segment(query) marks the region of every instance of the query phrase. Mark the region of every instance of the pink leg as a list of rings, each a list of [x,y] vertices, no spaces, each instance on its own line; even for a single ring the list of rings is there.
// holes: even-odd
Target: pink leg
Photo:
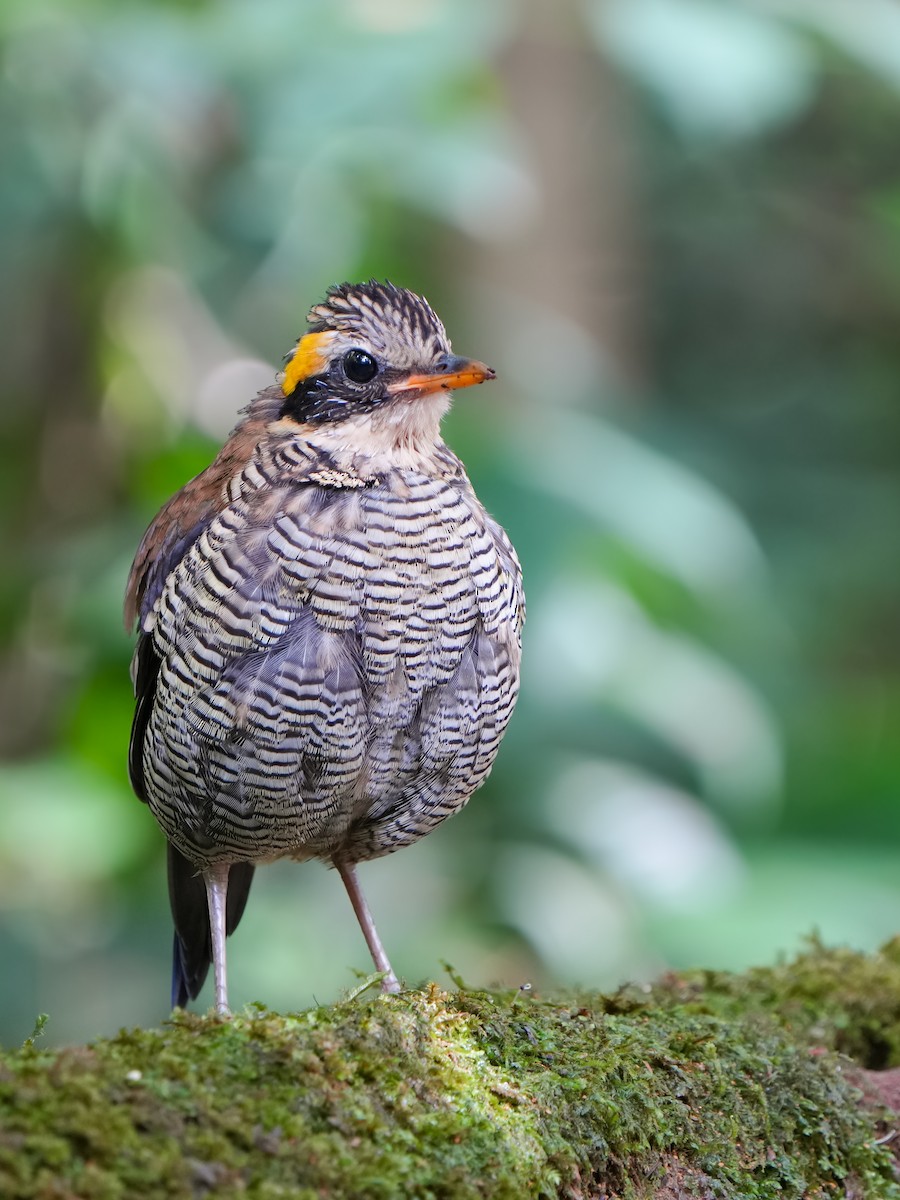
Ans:
[[[226,902],[229,874],[229,864],[216,864],[203,873],[207,895],[211,934],[215,987],[215,998],[216,1010],[219,1015],[229,1015],[227,986],[226,951]]]
[[[335,865],[340,874],[377,970],[385,973],[381,986],[382,991],[396,993],[401,990],[399,982],[392,968],[378,934],[369,908],[357,879],[355,867],[336,861]]]

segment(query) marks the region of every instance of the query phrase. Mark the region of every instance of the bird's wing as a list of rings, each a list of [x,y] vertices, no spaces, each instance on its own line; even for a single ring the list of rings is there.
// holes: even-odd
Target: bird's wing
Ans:
[[[312,828],[326,810],[353,787],[362,768],[367,732],[367,683],[361,656],[355,599],[368,561],[361,545],[348,544],[343,535],[353,502],[339,490],[295,482],[255,494],[244,513],[213,524],[179,578],[184,590],[171,627],[165,601],[160,615],[160,637],[183,648],[195,647],[210,663],[209,674],[187,701],[181,730],[171,732],[204,748],[192,758],[203,788],[226,820],[252,822],[262,808],[277,808]],[[222,657],[217,670],[211,654]],[[210,629],[214,629],[215,645],[210,647]]]
[[[235,430],[212,464],[183,487],[164,505],[144,534],[132,565],[126,587],[124,613],[126,626],[129,630],[138,624],[139,636],[131,666],[136,702],[129,749],[129,773],[136,795],[146,801],[142,758],[143,742],[154,699],[161,662],[149,630],[155,605],[161,594],[168,576],[215,517],[228,504],[228,484],[247,464],[281,398],[280,389],[270,388],[261,392],[248,408],[248,414]]]
[[[124,615],[126,626],[130,631],[138,621],[143,625],[158,598],[168,574],[214,517],[228,502],[228,485],[248,463],[281,396],[279,388],[262,391],[249,408],[249,414],[236,428],[211,465],[182,487],[163,507],[145,532],[133,562],[126,587]]]
[[[126,587],[125,619],[128,629],[139,623],[139,635],[131,667],[136,703],[129,748],[129,772],[132,785],[139,798],[147,801],[142,758],[144,737],[152,708],[161,662],[150,633],[145,629],[168,576],[225,502],[226,465],[235,455],[222,452],[212,465],[182,488],[160,511],[145,533],[133,562]],[[246,448],[247,438],[242,438],[242,447]]]
[[[132,675],[136,698],[136,707],[131,730],[128,757],[129,776],[134,791],[138,798],[146,803],[148,799],[145,783],[143,760],[143,743],[152,708],[161,661],[154,648],[151,634],[143,633],[139,637],[132,662]]]
[[[132,665],[136,704],[129,749],[129,775],[138,798],[148,801],[144,764],[144,741],[157,690],[161,660],[148,627],[168,576],[228,501],[228,485],[250,459],[265,426],[281,399],[277,389],[269,389],[256,399],[246,420],[239,426],[211,466],[181,489],[162,509],[143,536],[131,569],[125,597],[125,621],[129,630],[138,622],[139,634]],[[197,868],[169,843],[168,852],[170,902],[175,926],[172,984],[172,1005],[183,1006],[200,992],[211,960],[211,940],[205,888]],[[230,870],[226,917],[226,932],[231,933],[241,919],[255,868],[249,863],[235,863]]]
[[[500,576],[504,581],[507,590],[503,597],[504,603],[503,610],[507,616],[512,615],[517,636],[520,642],[526,616],[526,604],[522,578],[522,568],[516,551],[505,529],[490,516],[486,514],[486,524],[488,532],[492,539],[501,567]]]

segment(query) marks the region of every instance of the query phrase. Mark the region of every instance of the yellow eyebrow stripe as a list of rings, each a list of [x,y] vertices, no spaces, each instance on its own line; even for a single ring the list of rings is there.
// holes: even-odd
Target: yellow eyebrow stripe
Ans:
[[[281,386],[285,396],[290,395],[299,383],[310,377],[321,373],[326,369],[328,361],[327,348],[333,337],[333,333],[327,332],[309,333],[301,338],[292,357],[285,367]]]

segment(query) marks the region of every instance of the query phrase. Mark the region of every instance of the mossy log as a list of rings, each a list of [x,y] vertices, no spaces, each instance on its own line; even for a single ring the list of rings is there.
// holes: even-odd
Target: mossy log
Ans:
[[[670,975],[651,987],[544,997],[525,992],[422,989],[388,997],[365,991],[335,1005],[284,1017],[255,1006],[229,1020],[177,1012],[164,1029],[126,1031],[89,1046],[49,1051],[33,1041],[0,1057],[0,1195],[7,1200],[130,1200],[211,1197],[456,1200],[466,1198],[585,1197],[898,1198],[894,1109],[900,1104],[900,994],[900,946],[892,943],[873,957],[815,946],[794,962],[737,975],[708,972]]]

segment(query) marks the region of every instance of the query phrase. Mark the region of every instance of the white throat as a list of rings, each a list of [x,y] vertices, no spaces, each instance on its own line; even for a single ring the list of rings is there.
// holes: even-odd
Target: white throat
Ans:
[[[405,468],[428,471],[434,464],[436,451],[441,444],[440,423],[450,405],[450,393],[441,391],[408,400],[400,399],[366,413],[354,415],[335,423],[305,427],[306,440],[329,454],[339,469],[355,470],[363,474],[378,474],[390,469]]]

